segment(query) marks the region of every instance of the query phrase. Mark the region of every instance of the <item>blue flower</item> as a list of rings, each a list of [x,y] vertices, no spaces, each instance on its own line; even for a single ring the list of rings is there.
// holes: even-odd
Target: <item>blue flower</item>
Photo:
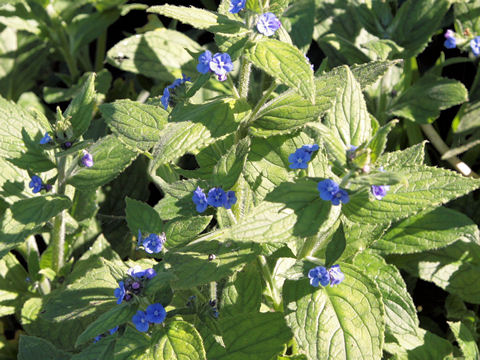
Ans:
[[[114,295],[117,299],[117,304],[121,304],[124,298],[126,292],[125,291],[124,283],[123,281],[119,281],[119,287],[114,290]]]
[[[140,278],[144,277],[148,279],[150,279],[156,276],[156,271],[152,268],[151,268],[144,270],[138,265],[137,265],[132,268],[129,268],[126,273],[132,277],[140,279]]]
[[[207,199],[207,198],[203,191],[200,187],[196,187],[198,188],[194,191],[192,199],[194,203],[196,206],[196,211],[200,213],[204,212],[208,206]]]
[[[110,335],[112,335],[116,332],[118,331],[119,326],[115,326],[115,327],[109,330]]]
[[[390,188],[390,186],[386,185],[372,185],[371,187],[371,191],[374,196],[377,200],[381,200],[384,196],[385,197]]]
[[[31,182],[30,180],[29,187],[33,189],[32,190],[33,193],[37,193],[41,191],[43,187],[43,184],[41,178],[38,176],[35,175],[31,177]]]
[[[348,159],[353,160],[355,157],[355,152],[358,147],[359,146],[351,145],[350,145],[349,149],[347,151],[347,155]]]
[[[209,72],[210,70],[210,62],[212,59],[212,54],[210,51],[206,50],[205,52],[200,55],[198,60],[199,62],[197,65],[197,69],[200,73],[205,74]]]
[[[293,153],[289,155],[288,161],[291,163],[289,166],[291,169],[306,169],[311,158],[311,152],[307,150],[303,149],[303,147],[299,149],[298,149]]]
[[[258,31],[264,35],[267,36],[271,36],[281,27],[281,23],[279,19],[272,13],[271,12],[267,12],[267,13],[261,15],[258,20],[256,26]]]
[[[40,139],[40,144],[44,145],[45,144],[46,144],[53,140],[52,139],[48,133],[47,131],[41,140]]]
[[[163,245],[166,240],[165,233],[160,234],[162,235],[152,234],[151,233],[148,237],[144,239],[142,244],[146,252],[150,254],[155,253],[159,253],[162,249]]]
[[[310,284],[315,287],[318,287],[320,283],[323,287],[329,284],[330,280],[329,274],[326,268],[322,266],[317,266],[309,271],[308,276],[310,280]]]
[[[312,153],[318,150],[319,148],[320,147],[316,144],[312,144],[314,145],[303,145],[301,149],[302,149],[307,152]]]
[[[349,197],[348,193],[344,190],[343,189],[339,189],[334,195],[331,201],[333,205],[339,205],[340,203],[341,202],[345,204],[349,202]]]
[[[186,77],[183,73],[181,79],[175,79],[173,83],[164,88],[163,94],[160,100],[165,110],[167,110],[171,95],[170,90],[174,90],[177,87],[191,80],[191,77]]]
[[[445,40],[444,44],[445,48],[450,49],[452,49],[456,47],[456,43],[455,34],[452,30],[448,29],[445,33],[444,36],[446,40]]]
[[[151,279],[157,275],[156,271],[153,268],[149,268],[145,270],[145,274],[144,275],[147,279]]]
[[[246,2],[246,0],[231,0],[231,2],[229,12],[233,14],[235,14],[244,9]]]
[[[339,284],[344,280],[345,276],[340,269],[340,266],[338,265],[334,265],[329,269],[328,270],[329,279],[330,283],[330,287],[334,286]]]
[[[219,81],[225,81],[227,77],[227,73],[231,72],[233,69],[233,64],[230,57],[228,53],[216,53],[213,57],[211,61],[209,62],[210,70],[216,74]]]
[[[226,199],[224,205],[223,205],[225,209],[230,209],[232,205],[234,205],[237,201],[237,199],[234,191],[228,191],[226,194]]]
[[[479,56],[480,54],[480,36],[478,36],[476,37],[470,41],[470,45],[472,52],[475,56]]]
[[[100,341],[103,336],[102,334],[100,335],[98,335],[94,338],[93,343],[98,343],[96,342]]]
[[[162,105],[163,105],[165,110],[167,110],[170,98],[170,92],[168,87],[165,87],[163,93],[163,94],[160,100],[161,100]]]
[[[151,323],[161,323],[165,320],[166,316],[166,311],[163,306],[159,303],[155,303],[148,306],[146,310],[146,319]]]
[[[147,332],[149,327],[149,323],[146,317],[146,313],[140,310],[138,310],[136,314],[132,317],[132,321],[138,331],[145,332]]]
[[[320,193],[320,198],[323,200],[328,201],[332,201],[335,195],[340,189],[338,184],[334,181],[330,179],[325,179],[327,180],[320,181],[317,186],[318,189]]]
[[[214,207],[219,207],[223,206],[226,202],[227,198],[225,191],[221,188],[215,188],[217,187],[210,189],[208,193],[207,200],[208,205],[210,205]]]
[[[84,154],[81,160],[84,166],[88,168],[92,167],[93,165],[94,164],[92,155],[87,151],[85,150],[83,150],[83,154]]]

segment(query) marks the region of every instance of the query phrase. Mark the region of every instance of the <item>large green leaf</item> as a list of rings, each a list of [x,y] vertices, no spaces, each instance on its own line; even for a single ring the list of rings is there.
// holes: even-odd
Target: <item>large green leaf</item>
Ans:
[[[151,340],[148,335],[140,332],[133,328],[134,327],[127,326],[123,336],[118,339],[115,345],[115,353],[113,358],[116,360],[152,360],[153,358],[150,352],[150,344]]]
[[[468,326],[461,322],[449,322],[449,325],[466,359],[476,359],[480,358],[480,352],[476,343],[475,336],[469,328]]]
[[[460,212],[443,207],[440,207],[431,211],[421,213],[393,225],[391,229],[372,246],[376,249],[380,251],[384,254],[392,254],[411,253],[434,249],[449,245],[459,239],[463,238],[478,242],[479,240],[478,227],[472,220]]]
[[[468,92],[464,85],[458,81],[450,79],[432,76],[424,76],[397,98],[389,110],[390,114],[396,115],[421,124],[431,122],[440,116],[440,111],[462,103],[468,100]],[[417,94],[424,94],[422,97]]]
[[[94,165],[89,168],[77,165],[72,172],[67,182],[80,189],[91,189],[106,184],[118,176],[136,157],[137,153],[125,147],[122,142],[112,135],[108,135],[98,141],[89,148],[89,151],[93,157]]]
[[[286,319],[288,324],[292,328],[300,353],[306,354],[308,358],[315,359],[329,358],[334,359],[380,359],[382,355],[383,334],[385,325],[382,297],[374,281],[354,266],[341,263],[341,269],[345,275],[345,280],[337,286],[315,288],[310,285],[307,279],[296,281],[287,280],[284,285],[283,292]]]
[[[45,359],[54,360],[70,360],[71,354],[67,353],[56,348],[53,344],[48,341],[38,337],[22,335],[21,334],[19,342],[19,347],[18,360],[31,360],[38,359],[40,353]]]
[[[70,121],[72,125],[74,138],[79,138],[88,129],[92,119],[96,99],[95,92],[95,74],[91,73],[86,79],[79,91],[72,100],[68,107],[65,111],[64,116],[66,118],[71,117]]]
[[[150,31],[143,34],[138,34],[127,38],[121,41],[108,51],[107,56],[107,61],[112,65],[126,71],[165,81],[170,81],[179,76],[182,71],[188,74],[194,74],[196,62],[189,52],[196,53],[202,51],[200,45],[182,33],[175,30],[160,28],[154,31]]]
[[[161,360],[206,360],[206,356],[202,338],[194,326],[187,322],[176,320],[167,324],[165,329],[162,329],[153,333],[152,338],[152,344],[150,350],[154,359]]]
[[[125,197],[126,205],[126,218],[128,226],[133,235],[137,235],[139,230],[144,234],[147,233],[153,233],[158,234],[162,232],[164,227],[161,218],[157,211],[156,211],[145,202],[139,201]]]
[[[402,60],[391,60],[389,61],[372,61],[365,64],[356,64],[351,67],[351,70],[362,89],[368,88],[368,86],[372,85],[384,75],[388,70],[391,67],[402,62]]]
[[[226,189],[230,189],[235,184],[243,169],[250,147],[250,140],[248,137],[241,140],[230,149],[229,149],[227,153],[221,157],[213,169],[212,182],[214,186],[221,186]]]
[[[291,3],[291,4],[282,16],[282,25],[288,32],[294,45],[300,49],[305,53],[307,52],[310,46],[312,39],[315,14],[315,0],[298,0]]]
[[[255,65],[282,83],[294,89],[306,99],[315,105],[315,85],[313,72],[308,61],[302,53],[295,47],[289,44],[272,39],[263,39],[247,50],[246,55],[249,60]]]
[[[142,152],[149,150],[159,139],[161,134],[161,130],[167,122],[168,113],[159,107],[126,100],[117,100],[116,102],[108,104],[104,104],[99,107],[103,117],[106,119],[109,126],[113,133],[129,148]]]

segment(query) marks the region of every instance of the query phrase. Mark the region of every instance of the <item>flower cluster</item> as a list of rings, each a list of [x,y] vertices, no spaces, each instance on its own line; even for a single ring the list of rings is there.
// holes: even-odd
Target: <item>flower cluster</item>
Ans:
[[[96,336],[93,341],[95,343],[101,340],[101,338],[107,336],[108,334],[101,334],[97,336]],[[117,332],[119,327],[117,326],[115,326],[115,327],[109,330],[108,330],[109,335],[113,335],[116,331]]]
[[[212,56],[212,53],[207,50],[199,56],[199,62],[197,66],[197,69],[200,73],[205,74],[209,72],[213,72],[217,76],[219,81],[225,81],[227,77],[227,73],[231,72],[233,69],[233,64],[230,57],[228,53],[217,53]]]
[[[35,193],[37,193],[41,191],[42,190],[50,191],[52,189],[52,185],[48,184],[43,184],[42,180],[39,176],[35,175],[33,175],[29,184],[29,187],[32,188],[32,192]]]
[[[246,4],[246,0],[231,0],[229,12],[233,14],[235,14],[239,12],[243,9],[244,9]]]
[[[315,287],[318,287],[320,283],[324,287],[330,284],[330,287],[340,284],[344,280],[345,276],[340,269],[340,265],[334,265],[328,269],[322,266],[318,266],[314,268],[309,271],[308,276],[310,280],[310,284]]]
[[[317,187],[319,191],[321,199],[327,201],[331,201],[333,205],[339,205],[341,201],[344,205],[349,202],[349,196],[346,190],[340,188],[338,184],[334,181],[330,179],[327,179],[319,182]]]
[[[132,317],[132,321],[138,331],[144,332],[148,331],[150,324],[157,324],[161,323],[165,320],[166,316],[166,311],[164,307],[159,303],[155,303],[148,306],[145,312],[140,310]]]
[[[267,12],[267,13],[262,14],[259,18],[256,24],[257,30],[262,34],[266,36],[271,36],[281,27],[281,23],[279,19],[272,13],[271,12]]]
[[[124,300],[128,302],[132,299],[134,295],[139,295],[144,287],[145,282],[150,279],[156,276],[156,271],[152,268],[142,270],[138,265],[133,268],[129,268],[127,272],[128,276],[125,280],[119,281],[119,287],[114,290],[114,295],[117,299],[117,304],[121,304]]]
[[[319,147],[316,143],[312,145],[305,145],[298,149],[293,153],[289,155],[288,161],[292,164],[288,165],[292,169],[306,169],[314,151],[318,151]]]
[[[181,79],[177,79],[171,84],[164,88],[163,94],[161,98],[161,102],[164,107],[165,110],[167,110],[170,101],[171,91],[172,91],[177,87],[191,80],[191,77],[186,77],[183,73]]]
[[[197,212],[201,213],[205,211],[209,205],[215,207],[223,207],[229,209],[236,203],[237,199],[234,191],[229,191],[225,192],[221,187],[215,187],[209,190],[207,197],[202,188],[198,187],[193,194],[192,199],[196,207]]]
[[[158,253],[162,250],[163,246],[163,245],[166,241],[166,237],[165,233],[160,234],[160,235],[152,233],[150,234],[146,237],[142,237],[142,234],[140,230],[138,230],[138,247],[143,246],[144,250],[149,254]]]

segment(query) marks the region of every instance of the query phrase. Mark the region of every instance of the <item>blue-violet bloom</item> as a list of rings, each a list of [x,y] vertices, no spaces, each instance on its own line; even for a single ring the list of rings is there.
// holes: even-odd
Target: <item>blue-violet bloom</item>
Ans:
[[[140,278],[144,276],[145,274],[145,270],[144,270],[138,265],[133,266],[135,267],[130,268],[127,270],[127,274],[131,276],[131,277]]]
[[[37,193],[41,191],[43,187],[43,184],[41,179],[39,176],[33,175],[29,184],[29,187],[32,188],[32,192],[35,193]]]
[[[93,343],[98,343],[96,342],[100,341],[103,336],[102,335],[98,335],[94,338]]]
[[[183,73],[181,79],[175,79],[173,83],[164,88],[163,94],[161,98],[161,102],[164,107],[165,110],[167,110],[171,95],[170,90],[174,90],[177,87],[191,80],[191,77],[186,77]]]
[[[233,69],[233,64],[230,57],[228,53],[216,53],[213,57],[209,64],[210,70],[214,72],[217,76],[219,81],[225,81],[227,77],[227,73],[231,72]]]
[[[444,36],[446,40],[445,40],[444,44],[445,48],[450,49],[452,49],[456,47],[456,43],[455,34],[452,30],[449,29],[445,32]]]
[[[333,265],[329,270],[328,268],[328,272],[330,283],[330,287],[334,286],[339,284],[344,280],[345,276],[340,269],[340,266],[338,265]]]
[[[335,196],[335,195],[340,189],[338,184],[334,181],[330,179],[325,179],[327,180],[320,181],[317,186],[318,189],[320,194],[320,198],[323,200],[328,201],[332,201]]]
[[[215,187],[211,189],[210,189],[208,193],[207,200],[208,205],[210,205],[214,207],[220,207],[225,205],[227,198],[225,191],[222,188],[218,187],[219,188]]]
[[[194,191],[192,199],[194,203],[196,206],[196,211],[200,213],[204,212],[208,206],[207,199],[207,198],[202,188],[198,187],[196,187],[198,188]]]
[[[475,56],[479,56],[480,54],[480,36],[478,36],[476,37],[470,41],[470,45],[472,52]]]
[[[197,69],[200,73],[205,74],[209,72],[210,70],[210,62],[212,59],[212,54],[210,51],[206,50],[205,52],[200,55],[198,60],[199,62],[197,65]]]
[[[302,148],[299,148],[293,153],[289,155],[288,160],[291,164],[289,165],[290,169],[306,169],[308,166],[308,161],[310,161],[311,157],[311,152],[308,151]]]
[[[148,306],[146,310],[146,319],[151,323],[161,323],[165,320],[166,316],[166,311],[163,306],[159,303],[155,303]]]
[[[385,197],[390,188],[390,186],[388,185],[372,185],[371,187],[371,191],[374,196],[377,200],[380,200],[384,198],[382,197]]]
[[[273,13],[269,12],[266,13],[261,15],[258,20],[256,26],[258,31],[264,35],[267,36],[271,36],[281,27],[281,23],[279,19]]]
[[[339,189],[334,195],[331,201],[333,205],[339,205],[341,201],[344,205],[345,204],[349,202],[349,197],[348,193],[344,190],[343,189]]]
[[[150,254],[155,253],[159,253],[162,249],[164,242],[165,244],[166,238],[165,233],[163,233],[159,235],[155,234],[151,234],[146,238],[144,239],[142,244],[146,252]]]
[[[226,194],[226,199],[224,205],[223,205],[225,209],[230,209],[232,205],[234,205],[237,201],[237,199],[234,191],[228,191]]]
[[[48,143],[53,140],[52,139],[48,133],[49,132],[46,132],[42,139],[41,139],[39,143],[43,145]]]
[[[245,6],[246,4],[246,0],[231,0],[231,2],[229,10],[230,13],[235,14],[242,10]]]
[[[323,287],[329,284],[330,280],[329,273],[325,267],[321,266],[317,266],[309,271],[308,276],[310,280],[310,284],[315,287],[318,287],[320,283]]]
[[[316,144],[312,144],[314,145],[303,145],[301,149],[302,149],[307,152],[312,153],[318,150],[319,148],[320,147]]]
[[[144,275],[147,279],[151,279],[157,275],[156,271],[152,268],[149,268],[144,271]]]
[[[115,327],[109,330],[110,335],[112,335],[116,332],[118,331],[119,326],[115,326]]]
[[[121,304],[125,295],[126,292],[125,291],[124,283],[123,281],[119,281],[119,287],[114,290],[114,295],[117,299],[117,304]]]
[[[146,313],[140,310],[138,310],[136,314],[132,317],[132,321],[138,331],[145,332],[147,332],[149,327],[149,323],[146,317]]]
[[[94,163],[93,158],[93,157],[87,150],[83,150],[83,154],[84,154],[81,160],[84,166],[88,168],[92,167]]]

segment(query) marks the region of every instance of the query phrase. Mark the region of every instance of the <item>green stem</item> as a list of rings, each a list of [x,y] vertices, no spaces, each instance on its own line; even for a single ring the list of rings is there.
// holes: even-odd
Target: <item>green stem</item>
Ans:
[[[214,300],[216,304],[217,300],[217,284],[214,280],[213,282],[210,282],[210,300]]]
[[[307,257],[312,255],[315,251],[316,247],[317,249],[318,238],[314,236],[313,236],[306,238],[306,239],[303,245],[298,252],[297,257],[297,259],[303,259]]]
[[[65,209],[55,217],[52,231],[50,244],[48,245],[52,247],[52,266],[54,271],[58,274],[60,270],[64,265],[64,261],[65,233]],[[65,193],[66,183],[65,179],[66,161],[66,157],[59,157],[57,165],[58,177],[57,194],[62,195]]]
[[[247,99],[249,87],[249,82],[251,71],[251,67],[252,65],[250,61],[249,61],[244,57],[242,57],[242,63],[240,71],[239,89],[240,97],[243,98]]]
[[[271,298],[273,302],[273,307],[275,311],[283,312],[283,308],[282,299],[280,293],[279,293],[274,280],[271,273],[266,259],[262,254],[257,257],[257,261],[260,268],[268,290]]]
[[[107,32],[105,30],[100,36],[97,40],[96,47],[96,52],[95,63],[94,67],[96,73],[102,70],[105,57],[106,49]]]

